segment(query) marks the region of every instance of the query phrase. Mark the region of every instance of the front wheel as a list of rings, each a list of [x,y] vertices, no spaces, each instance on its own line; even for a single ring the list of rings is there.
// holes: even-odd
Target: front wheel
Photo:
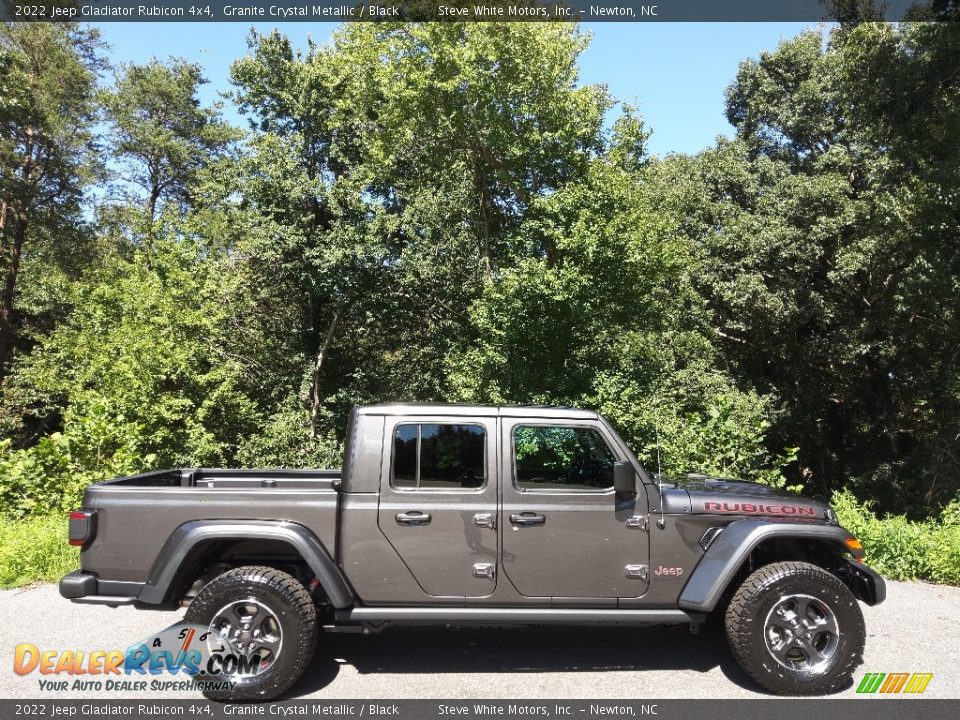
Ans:
[[[840,580],[821,568],[805,562],[781,562],[765,566],[752,573],[735,593],[726,612],[725,621],[728,640],[734,655],[745,671],[764,688],[781,695],[819,695],[835,692],[848,683],[855,668],[861,663],[865,639],[864,620],[856,598]]]
[[[210,628],[243,658],[243,662],[227,664],[219,675],[200,678],[205,682],[218,681],[231,684],[231,689],[204,690],[204,695],[213,700],[271,700],[284,692],[300,677],[312,658],[315,649],[317,626],[315,605],[305,587],[289,574],[267,567],[248,566],[235,569],[218,576],[203,587],[190,604],[184,622]]]

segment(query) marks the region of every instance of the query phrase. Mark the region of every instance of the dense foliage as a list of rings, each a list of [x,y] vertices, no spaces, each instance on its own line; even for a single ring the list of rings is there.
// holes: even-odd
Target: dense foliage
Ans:
[[[832,499],[841,524],[862,540],[866,553],[866,561],[886,577],[899,580],[930,580],[960,586],[960,501],[954,500],[945,507],[940,516],[918,521],[911,520],[902,515],[877,517],[869,504],[860,503],[850,491],[840,491]]]
[[[248,53],[231,66],[232,101],[250,123],[235,129],[197,99],[202,68],[176,59],[108,70],[95,32],[67,25],[4,25],[0,39],[0,503],[12,518],[70,506],[85,483],[163,465],[337,465],[348,409],[355,403],[410,400],[572,404],[604,411],[647,463],[655,464],[658,440],[665,472],[702,471],[832,494],[870,541],[875,512],[907,513],[904,534],[939,516],[960,488],[960,28],[953,24],[843,24],[826,33],[809,31],[740,66],[725,103],[737,135],[693,156],[647,154],[648,129],[633,108],[617,104],[604,87],[579,83],[576,59],[589,40],[576,26],[541,24],[355,24],[340,28],[330,44],[298,50],[280,33],[250,35]],[[938,525],[956,543],[954,502]],[[933,565],[921,575],[956,581]]]

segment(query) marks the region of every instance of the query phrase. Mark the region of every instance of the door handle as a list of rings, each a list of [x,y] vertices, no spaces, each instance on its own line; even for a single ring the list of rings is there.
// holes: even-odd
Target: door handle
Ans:
[[[429,524],[431,521],[431,515],[423,513],[419,511],[412,511],[407,513],[398,513],[395,518],[397,523],[407,525],[416,526]]]
[[[545,524],[545,516],[529,512],[518,514],[510,514],[510,522],[515,525],[526,526],[539,526]]]

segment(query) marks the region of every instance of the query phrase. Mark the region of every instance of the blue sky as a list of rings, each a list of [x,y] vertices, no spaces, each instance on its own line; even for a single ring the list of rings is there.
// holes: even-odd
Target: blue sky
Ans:
[[[606,83],[615,98],[637,105],[654,133],[649,147],[653,153],[695,152],[712,144],[717,134],[732,134],[723,112],[724,90],[733,79],[740,61],[776,47],[781,40],[794,36],[809,25],[796,23],[589,23],[582,26],[594,36],[590,47],[580,57],[581,79],[584,83]],[[140,62],[156,57],[178,56],[202,64],[210,84],[204,87],[204,101],[214,100],[218,92],[229,89],[228,70],[231,62],[246,52],[246,37],[251,26],[243,23],[106,23],[99,25],[105,39],[112,47],[111,62]],[[263,33],[277,27],[302,47],[308,34],[320,42],[328,40],[336,24],[290,23],[267,23],[253,25]],[[234,114],[228,111],[229,120],[239,122]]]

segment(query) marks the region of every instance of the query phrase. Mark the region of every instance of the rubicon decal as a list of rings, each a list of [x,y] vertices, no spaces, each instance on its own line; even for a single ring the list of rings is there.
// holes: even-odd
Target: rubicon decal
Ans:
[[[816,516],[816,509],[810,506],[750,503],[736,503],[708,501],[704,503],[703,511],[736,514],[753,514],[783,516]]]
[[[860,694],[920,694],[924,692],[933,677],[933,673],[867,673],[863,678],[855,691]]]

